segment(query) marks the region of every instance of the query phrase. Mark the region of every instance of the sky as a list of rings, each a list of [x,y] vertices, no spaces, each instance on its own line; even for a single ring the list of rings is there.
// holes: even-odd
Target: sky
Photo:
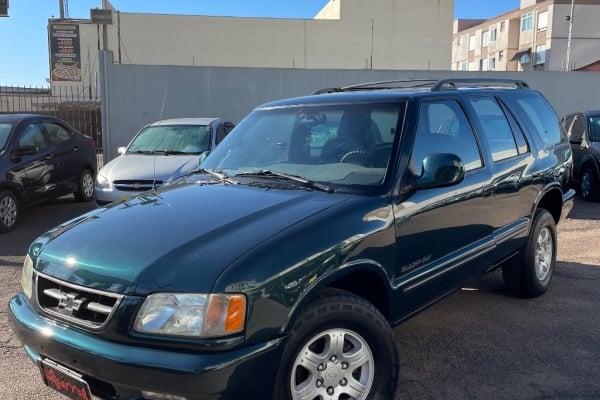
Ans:
[[[0,86],[20,86],[47,87],[49,72],[48,39],[47,30],[48,19],[60,17],[59,0],[9,0],[9,17],[0,18]],[[111,0],[113,7],[121,12],[165,14],[182,14],[216,16],[290,18],[311,19],[329,0]],[[494,17],[519,7],[520,0],[455,0],[455,19],[469,18],[486,19]],[[90,19],[90,9],[102,7],[102,0],[65,0],[69,18]]]

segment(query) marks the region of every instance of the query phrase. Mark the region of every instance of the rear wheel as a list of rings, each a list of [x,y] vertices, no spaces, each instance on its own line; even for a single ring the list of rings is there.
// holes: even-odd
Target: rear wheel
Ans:
[[[88,169],[84,169],[81,173],[79,181],[78,189],[74,194],[75,198],[79,201],[84,202],[90,201],[94,195],[94,177],[92,171]]]
[[[554,218],[546,209],[539,209],[535,215],[527,242],[519,254],[505,263],[502,268],[503,277],[506,287],[514,294],[523,297],[537,297],[546,292],[550,284],[555,266],[557,245],[556,240],[556,228]]]
[[[18,220],[19,212],[18,202],[16,196],[12,192],[7,190],[2,190],[4,191],[0,191],[0,233],[8,232],[14,229]]]
[[[587,167],[582,172],[580,189],[582,198],[587,201],[595,200],[598,196],[598,182],[591,168]]]
[[[307,306],[292,328],[285,348],[277,381],[274,399],[281,400],[389,400],[393,399],[398,377],[398,357],[392,330],[383,316],[372,304],[350,293],[335,289],[328,289]]]

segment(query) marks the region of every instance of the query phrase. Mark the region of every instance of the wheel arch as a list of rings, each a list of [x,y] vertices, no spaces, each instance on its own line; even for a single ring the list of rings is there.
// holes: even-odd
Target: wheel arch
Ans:
[[[294,323],[298,319],[306,305],[319,296],[325,290],[331,288],[343,290],[362,298],[371,303],[389,321],[391,309],[390,301],[390,287],[385,283],[389,281],[382,268],[368,262],[357,264],[337,269],[337,272],[329,275],[304,293],[298,300],[292,311],[284,329],[287,331]]]
[[[532,220],[536,211],[541,208],[545,209],[549,211],[553,217],[556,224],[558,224],[561,218],[562,208],[562,191],[558,187],[554,186],[544,191],[539,197],[533,210],[532,215]]]

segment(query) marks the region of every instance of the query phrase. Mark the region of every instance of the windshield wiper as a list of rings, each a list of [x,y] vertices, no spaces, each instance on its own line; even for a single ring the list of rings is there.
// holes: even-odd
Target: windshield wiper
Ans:
[[[329,193],[333,193],[335,190],[331,187],[321,183],[313,181],[297,175],[284,173],[280,172],[276,172],[271,170],[260,170],[258,171],[235,174],[235,176],[256,176],[270,178],[277,178],[290,180],[301,184],[307,187],[315,189]]]
[[[154,155],[158,154],[163,155],[171,155],[190,154],[182,151],[170,150],[133,150],[135,151],[131,151],[131,153],[140,154],[147,154]]]
[[[237,184],[239,183],[235,180],[231,179],[226,173],[218,171],[211,169],[203,168],[199,168],[191,172],[194,173],[206,173],[211,175],[217,178],[222,181],[232,184]]]

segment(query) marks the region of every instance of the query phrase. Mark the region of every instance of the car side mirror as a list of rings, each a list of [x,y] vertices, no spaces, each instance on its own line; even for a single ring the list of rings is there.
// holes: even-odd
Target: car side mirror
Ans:
[[[37,154],[39,150],[38,146],[30,145],[25,145],[15,149],[14,154],[17,157],[19,157],[27,155],[32,155]]]
[[[577,135],[572,135],[574,136],[570,136],[569,140],[571,144],[581,145],[580,144],[582,143],[582,137]]]
[[[122,146],[124,147],[119,147],[117,150],[118,154],[121,155],[125,153],[126,151],[126,147]]]
[[[425,189],[441,187],[453,185],[461,182],[464,178],[465,169],[463,163],[459,157],[453,154],[447,153],[434,153],[426,156],[423,161],[423,175],[416,181],[418,189]]]

